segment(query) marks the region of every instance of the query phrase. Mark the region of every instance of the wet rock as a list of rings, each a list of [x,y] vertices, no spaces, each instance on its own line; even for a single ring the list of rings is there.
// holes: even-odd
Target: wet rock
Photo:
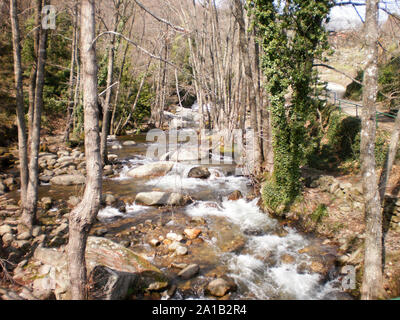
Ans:
[[[230,283],[227,280],[220,278],[210,282],[207,286],[206,291],[213,296],[218,297],[223,297],[229,292],[234,290],[236,286],[234,284]]]
[[[202,232],[202,230],[198,229],[186,229],[185,228],[184,233],[187,237],[188,239],[193,240],[199,237],[199,236]]]
[[[142,178],[149,178],[153,177],[162,176],[166,174],[171,171],[175,163],[171,162],[156,162],[158,163],[153,163],[144,165],[134,169],[128,172],[128,176],[139,179]]]
[[[80,185],[85,184],[86,180],[85,176],[81,175],[61,175],[55,177],[50,180],[51,184],[56,185],[68,186],[75,185]]]
[[[169,284],[168,282],[154,282],[149,285],[147,289],[149,291],[159,291],[163,290],[167,288]]]
[[[179,234],[173,233],[172,232],[167,234],[166,238],[172,241],[179,242],[183,240],[183,236],[181,235],[177,235]]]
[[[46,211],[50,209],[52,207],[53,201],[50,197],[43,197],[41,200],[42,208]]]
[[[114,173],[113,169],[111,165],[108,165],[104,167],[103,171],[103,175],[106,176],[110,176],[114,174]]]
[[[236,201],[243,198],[243,196],[241,192],[239,191],[234,191],[233,193],[228,196],[228,200],[231,201]]]
[[[321,275],[325,275],[327,274],[329,270],[328,270],[327,266],[326,266],[321,262],[317,261],[313,261],[310,266],[310,270],[314,273],[323,274]]]
[[[113,150],[121,150],[123,148],[122,145],[118,144],[120,143],[116,143],[112,145],[111,148]]]
[[[284,254],[281,258],[281,262],[284,264],[294,264],[296,260],[294,257],[288,254]]]
[[[188,254],[188,250],[185,246],[181,246],[181,245],[177,247],[175,251],[176,255],[180,256],[184,256]]]
[[[114,154],[109,154],[108,156],[108,160],[112,162],[118,160],[118,156]]]
[[[113,195],[109,194],[105,194],[104,196],[103,194],[102,201],[105,206],[112,206],[117,202],[117,198]]]
[[[188,267],[188,265],[186,264],[182,264],[172,263],[171,266],[171,268],[176,268],[182,270]]]
[[[186,280],[188,280],[192,278],[198,274],[200,270],[200,267],[196,264],[192,264],[187,267],[180,272],[179,272],[178,276],[183,279]]]
[[[188,252],[187,248],[183,246],[178,242],[175,241],[169,245],[168,249],[170,252],[174,252],[178,255],[182,256],[187,254]]]
[[[221,245],[221,251],[224,252],[229,252],[238,253],[245,247],[246,243],[245,239],[239,237],[235,239],[226,243],[223,243],[222,247]]]
[[[121,144],[124,146],[127,146],[128,147],[137,145],[138,144],[134,141],[125,141]]]
[[[146,193],[139,193],[136,197],[136,203],[143,205],[150,206],[183,206],[190,202],[188,198],[181,194],[176,193],[156,192],[150,192]]]
[[[208,179],[211,175],[210,171],[205,167],[196,167],[191,169],[188,175],[189,178],[204,179]]]

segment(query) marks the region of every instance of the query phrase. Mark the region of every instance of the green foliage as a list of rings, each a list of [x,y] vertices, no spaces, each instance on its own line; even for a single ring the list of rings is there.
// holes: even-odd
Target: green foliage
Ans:
[[[64,67],[69,65],[71,53],[71,41],[68,39],[72,38],[72,23],[71,18],[66,12],[61,12],[57,17],[57,31],[48,30],[47,60],[45,72],[45,85],[43,94],[44,104],[44,113],[48,115],[55,114],[64,114],[67,106],[67,92],[70,73],[68,68]],[[28,77],[31,70],[31,66],[35,59],[33,34],[34,22],[33,16],[25,21],[25,27],[28,35],[23,43],[22,52],[22,58],[25,65],[30,66],[25,69],[25,76]]]
[[[285,189],[280,186],[274,181],[274,177],[269,177],[264,183],[262,189],[262,198],[265,205],[272,211],[277,212],[280,207],[285,207],[290,204],[291,200],[286,193]]]
[[[344,115],[338,111],[336,111],[331,114],[329,124],[327,135],[328,140],[330,145],[334,151],[340,158],[340,159],[345,160],[356,157],[357,153],[357,149],[356,147],[359,140],[359,134],[361,131],[361,119]]]
[[[316,223],[320,223],[325,217],[329,216],[329,212],[327,206],[324,204],[320,204],[316,209],[311,215],[311,219]]]
[[[326,143],[320,146],[320,149],[315,150],[308,155],[308,165],[314,168],[323,170],[333,168],[337,169],[346,162],[350,162],[354,165],[358,166],[360,157],[361,133],[361,121],[359,118],[348,116],[335,109],[328,116],[325,138]],[[376,140],[375,151],[376,163],[378,167],[383,167],[386,160],[390,140],[390,136],[385,130],[378,130]]]
[[[392,58],[389,62],[379,64],[379,75],[378,79],[379,87],[378,101],[384,102],[388,102],[388,108],[396,110],[400,109],[399,108],[400,98],[395,98],[388,101],[388,98],[392,93],[400,91],[400,56]],[[353,100],[358,101],[362,100],[362,95],[363,91],[361,85],[353,81],[346,89],[345,98]],[[361,82],[363,81],[364,72],[359,70],[356,79]],[[398,96],[398,94],[394,96]]]
[[[254,19],[254,27],[257,32],[260,44],[263,50],[262,65],[265,75],[268,80],[267,89],[270,95],[270,109],[272,117],[274,157],[275,166],[273,176],[264,193],[266,203],[276,207],[277,199],[286,203],[294,200],[300,191],[300,165],[304,161],[306,149],[310,141],[306,129],[307,122],[314,117],[320,102],[313,98],[313,86],[317,81],[317,77],[313,69],[313,62],[315,58],[322,57],[322,53],[328,48],[327,35],[322,23],[327,19],[332,3],[328,0],[321,1],[311,0],[294,0],[286,1],[284,8],[278,3],[272,0],[256,0],[248,2],[249,10]],[[268,200],[268,196],[272,196],[272,200]],[[288,94],[292,96],[288,99]]]
[[[347,86],[344,98],[349,99],[354,101],[358,101],[362,100],[362,85],[356,82],[352,82],[351,84]],[[363,82],[364,72],[362,71],[358,71],[357,75],[356,80],[362,83]]]

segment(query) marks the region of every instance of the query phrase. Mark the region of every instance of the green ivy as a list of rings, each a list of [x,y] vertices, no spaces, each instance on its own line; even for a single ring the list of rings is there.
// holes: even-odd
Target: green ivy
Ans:
[[[250,13],[254,19],[253,26],[257,32],[259,42],[263,50],[262,65],[267,81],[266,87],[270,95],[270,110],[272,119],[274,158],[275,168],[268,187],[264,188],[266,202],[276,207],[277,202],[286,205],[293,201],[301,191],[300,175],[300,165],[304,162],[306,149],[310,141],[307,134],[306,125],[315,116],[316,110],[320,102],[313,98],[313,86],[317,81],[317,76],[313,68],[314,58],[321,58],[324,51],[328,49],[327,34],[323,24],[327,19],[332,4],[331,0],[289,0],[284,2],[269,0],[248,0],[248,6]],[[274,197],[268,201],[268,197]]]

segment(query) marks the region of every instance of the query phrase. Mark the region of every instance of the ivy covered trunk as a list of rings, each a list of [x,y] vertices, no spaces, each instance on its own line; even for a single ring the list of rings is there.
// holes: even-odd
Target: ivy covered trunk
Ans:
[[[306,123],[314,120],[319,101],[313,97],[313,93],[311,89],[317,78],[313,68],[314,59],[321,57],[323,52],[328,48],[326,31],[323,25],[328,16],[332,4],[331,0],[317,1],[305,1],[295,0],[287,1],[283,10],[274,0],[257,0],[248,2],[255,24],[260,44],[263,51],[262,65],[267,81],[267,89],[270,96],[270,103],[271,123],[273,130],[274,167],[273,174],[264,189],[264,199],[268,207],[273,210],[291,203],[298,195],[301,187],[300,180],[301,176],[300,167],[304,161],[305,155],[304,151],[310,141],[306,131]]]
[[[375,150],[376,132],[376,103],[378,88],[378,39],[379,35],[378,28],[378,0],[368,0],[367,5],[365,31],[366,33],[367,64],[364,76],[363,103],[361,145],[361,165],[365,204],[366,233],[365,242],[365,251],[363,281],[361,293],[364,300],[368,300],[381,298],[383,293],[382,254],[383,245],[382,230],[382,211],[378,186],[376,168]]]

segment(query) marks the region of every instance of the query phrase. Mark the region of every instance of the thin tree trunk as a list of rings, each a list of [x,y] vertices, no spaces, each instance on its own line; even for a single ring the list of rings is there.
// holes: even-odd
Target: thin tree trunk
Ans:
[[[17,113],[18,133],[18,143],[20,166],[21,188],[21,197],[22,209],[24,210],[26,203],[26,195],[28,180],[28,168],[27,145],[26,126],[25,122],[24,99],[23,91],[22,70],[21,56],[20,35],[17,2],[17,0],[10,0],[10,15],[12,28],[13,50],[14,63],[15,83],[17,103],[16,109]]]
[[[77,50],[78,18],[78,5],[75,1],[73,9],[73,16],[74,26],[71,56],[70,76],[69,83],[68,105],[67,114],[67,124],[64,136],[64,142],[68,142],[70,139],[70,134],[73,122],[74,103],[75,89],[75,84],[77,80],[77,75],[75,78],[75,71],[77,63]]]
[[[370,300],[382,298],[383,288],[382,255],[383,251],[382,218],[382,213],[377,180],[375,152],[376,130],[376,102],[378,87],[378,10],[379,0],[368,0],[366,10],[366,21],[365,25],[367,54],[368,59],[364,77],[362,127],[361,150],[362,175],[365,203],[366,235],[365,240],[365,254],[363,280],[361,292],[363,300]]]
[[[22,230],[31,232],[33,225],[36,221],[38,195],[39,175],[39,170],[38,163],[40,143],[41,118],[43,106],[43,95],[45,70],[47,51],[47,41],[48,35],[47,30],[40,27],[40,36],[38,52],[37,72],[35,96],[35,103],[30,145],[29,176],[27,191],[27,199],[25,208],[21,217],[21,223],[29,230]],[[44,4],[48,5],[50,1],[45,1]]]
[[[111,38],[112,36],[109,51],[108,62],[108,66],[107,83],[106,88],[110,88],[107,91],[105,101],[103,107],[103,116],[101,138],[101,154],[103,165],[105,165],[108,163],[107,140],[110,128],[110,108],[111,96],[113,91],[111,87],[113,83],[113,78],[115,55],[115,51],[116,35],[112,33]],[[117,32],[118,22],[118,15],[117,13],[119,5],[119,0],[115,9],[116,11],[114,19],[114,27],[113,25],[114,32]]]
[[[40,25],[41,21],[40,20],[42,8],[42,0],[35,0],[35,16],[33,36],[34,48],[34,61],[32,62],[32,66],[29,81],[29,99],[28,122],[28,131],[29,129],[28,138],[28,146],[31,141],[31,135],[33,131],[33,125],[35,108],[35,104],[36,84],[37,76],[38,58],[39,54],[38,50],[39,46],[39,39],[41,27]]]
[[[383,205],[384,203],[386,190],[393,167],[395,161],[400,139],[400,113],[398,113],[395,123],[391,138],[389,149],[384,168],[381,175],[379,188],[380,192],[381,204]]]
[[[85,254],[87,238],[100,206],[102,190],[102,162],[100,151],[99,116],[98,103],[97,80],[98,69],[97,65],[95,44],[92,44],[95,38],[95,0],[82,0],[81,5],[81,43],[83,70],[83,84],[85,127],[85,147],[87,170],[86,186],[82,202],[70,213],[70,229],[68,249],[69,272],[71,283],[71,292],[73,300],[82,300],[87,298],[87,276]]]

